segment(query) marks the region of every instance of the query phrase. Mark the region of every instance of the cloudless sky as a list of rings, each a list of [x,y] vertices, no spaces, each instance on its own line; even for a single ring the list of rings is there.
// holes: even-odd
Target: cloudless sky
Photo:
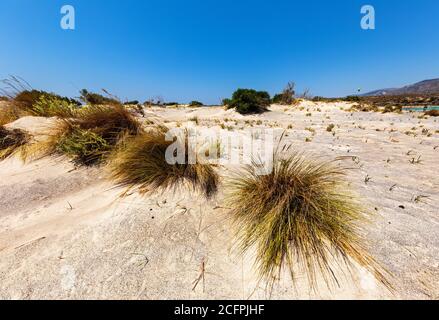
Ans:
[[[102,87],[123,99],[138,99],[142,101],[155,96],[162,96],[167,101],[187,102],[195,99],[212,105],[231,95],[237,87],[267,90],[272,94],[282,89],[288,81],[296,81],[299,91],[309,88],[313,95],[342,96],[354,93],[360,87],[364,92],[381,88],[396,87],[431,78],[439,78],[439,0],[265,0],[119,0],[0,0],[0,79],[12,74],[25,78],[33,87],[76,97],[80,88],[99,91]],[[76,8],[76,31],[65,31],[60,28],[61,8],[66,3]],[[368,31],[360,29],[361,7],[366,4],[374,5],[376,12],[376,30]]]

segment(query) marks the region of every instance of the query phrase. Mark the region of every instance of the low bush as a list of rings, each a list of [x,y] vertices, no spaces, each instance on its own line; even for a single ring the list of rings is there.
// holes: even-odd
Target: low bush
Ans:
[[[132,105],[138,105],[140,104],[138,100],[134,100],[125,102],[124,101],[124,105],[129,105],[127,106]]]
[[[198,101],[192,101],[189,103],[189,107],[199,107],[203,106],[203,103],[202,103]]]
[[[363,99],[359,96],[348,96],[344,98],[341,100],[348,102],[361,102],[362,100]]]

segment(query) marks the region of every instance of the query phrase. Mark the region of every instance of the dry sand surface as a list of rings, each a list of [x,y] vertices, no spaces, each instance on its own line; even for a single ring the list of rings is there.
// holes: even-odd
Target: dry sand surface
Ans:
[[[341,284],[330,289],[323,284],[316,290],[310,290],[305,274],[299,273],[295,287],[286,274],[269,295],[263,282],[258,281],[251,254],[242,257],[233,247],[233,232],[228,211],[222,203],[223,189],[214,200],[207,201],[184,190],[174,193],[158,193],[145,196],[134,194],[121,198],[123,190],[113,188],[106,178],[106,171],[101,168],[76,168],[66,160],[46,158],[23,165],[18,159],[9,159],[0,163],[0,299],[311,299],[439,299],[439,135],[439,125],[435,118],[419,119],[417,113],[395,114],[347,112],[349,105],[345,103],[331,104],[303,102],[300,107],[271,106],[271,111],[262,115],[242,116],[222,108],[150,108],[145,113],[171,125],[198,119],[198,126],[219,127],[222,123],[229,130],[237,134],[250,125],[246,120],[253,121],[254,127],[286,129],[285,141],[316,156],[331,160],[341,156],[340,164],[352,168],[347,177],[366,207],[376,213],[374,220],[365,227],[371,253],[393,274],[392,282],[395,288],[393,293],[379,285],[369,273],[356,267],[350,274],[342,267],[336,269]],[[34,134],[42,133],[53,119],[24,118],[8,126],[25,129]],[[335,124],[334,135],[326,130],[329,124]],[[409,160],[420,157],[421,162],[413,165]],[[222,175],[226,177],[230,168],[221,168]]]

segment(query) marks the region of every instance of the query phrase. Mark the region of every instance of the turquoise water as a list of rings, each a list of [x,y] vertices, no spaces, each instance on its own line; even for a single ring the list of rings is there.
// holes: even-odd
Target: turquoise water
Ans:
[[[426,107],[409,107],[403,108],[403,110],[410,111],[421,111],[419,112],[434,110],[439,110],[439,106],[430,106]]]

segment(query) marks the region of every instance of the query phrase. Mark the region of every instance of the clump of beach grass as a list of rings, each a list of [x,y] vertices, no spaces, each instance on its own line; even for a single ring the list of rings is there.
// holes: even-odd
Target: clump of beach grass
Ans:
[[[0,123],[5,124],[7,119],[10,122],[15,120],[23,116],[38,116],[43,117],[66,116],[72,116],[81,104],[77,100],[61,96],[54,93],[33,89],[24,79],[14,76],[10,76],[9,78],[0,80],[0,82],[4,87],[0,88],[0,93],[2,93],[8,97],[8,103],[6,109],[1,112],[7,111],[8,115],[6,118],[4,115],[0,118]]]
[[[0,107],[0,126],[2,126],[8,124],[17,120],[21,117],[25,115],[26,115],[23,111],[18,108],[13,104],[9,102],[6,102],[6,104]]]
[[[129,190],[135,190],[142,194],[148,193],[158,189],[164,191],[173,189],[174,191],[183,186],[188,186],[194,191],[202,193],[206,198],[210,198],[217,192],[219,180],[219,177],[212,164],[206,163],[200,163],[190,164],[188,160],[189,147],[186,139],[174,141],[185,151],[185,159],[184,163],[169,164],[166,159],[166,153],[168,149],[174,142],[166,140],[166,128],[162,127],[157,127],[135,137],[129,138],[120,145],[110,158],[108,167],[111,179],[119,186],[127,188]]]
[[[287,269],[294,281],[298,270],[306,272],[311,288],[317,288],[317,274],[321,274],[327,285],[338,281],[330,262],[332,258],[340,258],[349,267],[353,261],[373,273],[379,281],[390,287],[382,269],[367,251],[361,233],[361,224],[368,220],[368,215],[351,195],[343,178],[345,172],[330,162],[315,161],[297,153],[282,158],[276,151],[273,170],[270,174],[262,176],[257,174],[257,163],[247,166],[244,171],[239,172],[227,183],[228,191],[226,201],[231,210],[236,226],[238,247],[244,252],[255,246],[256,251],[256,261],[261,279],[266,279],[268,286],[272,286],[280,277],[282,269]]]
[[[83,108],[76,113],[74,118],[61,118],[53,128],[49,132],[47,139],[36,143],[32,148],[32,153],[41,156],[52,154],[65,155],[72,159],[75,164],[88,166],[101,163],[121,140],[131,135],[136,135],[143,131],[140,122],[122,105],[110,105],[106,106],[92,105]]]
[[[3,160],[14,155],[15,154],[23,150],[23,149],[30,140],[30,136],[23,131],[18,129],[9,130],[2,126],[0,126],[0,160]]]

